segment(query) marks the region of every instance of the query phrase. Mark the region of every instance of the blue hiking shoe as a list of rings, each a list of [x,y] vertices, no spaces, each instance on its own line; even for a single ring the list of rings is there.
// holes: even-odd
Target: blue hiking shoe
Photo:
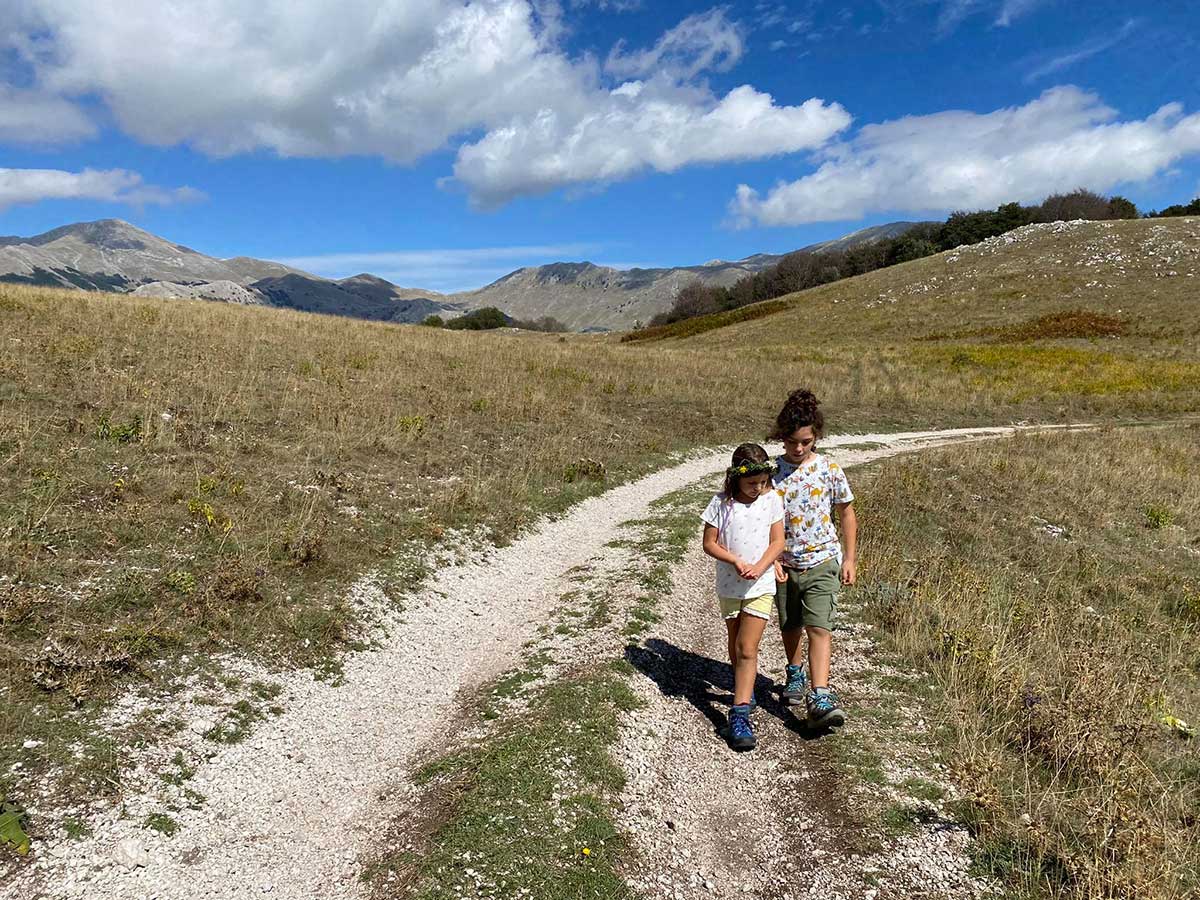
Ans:
[[[737,751],[746,751],[754,749],[756,745],[756,738],[749,719],[750,708],[748,704],[733,706],[730,711],[728,719],[727,738],[731,748]]]
[[[843,725],[845,721],[845,715],[838,705],[836,695],[827,689],[813,690],[805,699],[807,710],[807,718],[809,723],[818,727],[837,727]]]
[[[798,705],[804,702],[808,684],[806,671],[802,665],[790,665],[786,666],[785,683],[780,692],[780,698],[786,705]]]

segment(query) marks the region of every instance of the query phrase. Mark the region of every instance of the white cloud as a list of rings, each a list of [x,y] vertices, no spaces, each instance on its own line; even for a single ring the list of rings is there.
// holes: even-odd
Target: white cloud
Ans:
[[[589,6],[593,6],[604,11],[623,12],[633,11],[642,8],[644,0],[570,0],[570,4],[573,9],[585,8]]]
[[[953,31],[966,19],[979,10],[982,0],[943,0],[937,21],[937,28],[940,33],[945,34]]]
[[[1070,50],[1047,59],[1030,70],[1023,79],[1027,84],[1046,76],[1069,67],[1105,51],[1124,40],[1138,25],[1137,20],[1127,20],[1118,31],[1106,37],[1092,39]]]
[[[33,90],[21,90],[0,84],[0,141],[18,144],[56,143],[89,137],[95,133],[96,127],[78,107],[65,99]]]
[[[937,21],[938,32],[944,35],[953,32],[963,21],[977,14],[986,12],[999,6],[993,24],[999,27],[1008,27],[1017,20],[1028,15],[1041,6],[1046,4],[1049,0],[1001,0],[998,4],[992,0],[941,0]]]
[[[136,205],[162,205],[203,199],[203,194],[189,187],[171,189],[145,184],[139,174],[123,169],[102,170],[86,169],[80,172],[48,169],[24,169],[0,168],[0,209],[15,205],[55,199],[96,200]]]
[[[1005,27],[1009,26],[1016,20],[1030,13],[1037,7],[1043,4],[1046,0],[1004,0],[995,22],[997,26]]]
[[[618,71],[645,70],[655,63],[664,71],[622,89],[592,55],[570,56],[562,45],[561,1],[545,0],[348,0],[335,4],[317,0],[124,0],[120,3],[81,4],[76,0],[21,0],[0,44],[19,56],[43,94],[97,100],[126,134],[159,147],[185,143],[215,157],[268,149],[285,156],[376,155],[401,164],[461,144],[454,173],[481,205],[564,185],[626,177],[648,168],[667,172],[689,163],[751,158],[818,146],[850,121],[842,107],[813,99],[799,106],[776,106],[769,96],[744,86],[719,99],[694,79],[702,70],[730,66],[742,52],[737,32],[719,12],[688,18],[647,50],[617,52],[609,62]],[[732,124],[748,131],[718,138],[713,130]],[[601,153],[578,142],[595,142]]]
[[[699,104],[653,83],[631,82],[609,93],[605,102],[581,116],[562,116],[549,109],[507,127],[494,130],[482,139],[459,150],[454,178],[466,185],[478,205],[500,205],[517,196],[541,193],[568,185],[619,180],[647,169],[668,173],[689,164],[760,158],[818,147],[850,124],[850,115],[839,105],[812,99],[799,106],[780,107],[767,95],[747,86],[736,88],[715,104]]]
[[[605,71],[620,78],[642,77],[659,73],[669,73],[678,80],[687,80],[706,70],[726,71],[738,62],[743,52],[743,42],[737,27],[726,18],[723,9],[714,9],[707,12],[690,16],[662,35],[652,48],[626,54],[623,42],[614,47],[605,64]]]
[[[818,170],[794,182],[777,184],[765,197],[748,185],[740,185],[729,208],[736,223],[775,226],[857,219],[874,212],[932,213],[960,209],[990,208],[1007,201],[1035,202],[1050,193],[1084,187],[1105,192],[1120,184],[1144,181],[1165,172],[1180,159],[1200,153],[1200,113],[1185,116],[1180,103],[1167,104],[1145,119],[1122,121],[1093,94],[1068,86],[1051,89],[1027,104],[986,113],[951,111],[866,126],[851,140],[822,151]]]

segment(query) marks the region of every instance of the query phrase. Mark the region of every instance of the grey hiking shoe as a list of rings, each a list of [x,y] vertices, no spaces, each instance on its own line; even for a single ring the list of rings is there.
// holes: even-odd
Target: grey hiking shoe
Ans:
[[[805,670],[803,665],[793,665],[789,664],[786,668],[784,685],[780,692],[780,698],[786,705],[798,705],[804,702],[808,684]]]
[[[814,690],[805,697],[808,722],[816,727],[837,727],[843,725],[845,721],[845,714],[838,705],[836,696],[833,692],[828,690],[818,693]]]

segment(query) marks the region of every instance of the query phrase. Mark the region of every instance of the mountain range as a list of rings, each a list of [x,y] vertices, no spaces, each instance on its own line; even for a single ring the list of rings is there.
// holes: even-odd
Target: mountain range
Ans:
[[[157,236],[116,218],[63,226],[33,237],[0,236],[0,282],[7,282],[263,305],[392,322],[415,323],[434,313],[447,318],[484,307],[497,307],[516,320],[551,316],[575,331],[624,330],[669,308],[679,289],[693,280],[724,286],[776,263],[782,255],[758,254],[735,261],[715,260],[700,265],[646,269],[617,269],[586,262],[556,262],[517,270],[482,288],[448,295],[418,288],[405,288],[368,273],[330,280],[280,263],[247,257],[215,258]],[[799,248],[808,252],[847,248],[899,235],[917,223],[897,222],[864,229],[837,239]]]

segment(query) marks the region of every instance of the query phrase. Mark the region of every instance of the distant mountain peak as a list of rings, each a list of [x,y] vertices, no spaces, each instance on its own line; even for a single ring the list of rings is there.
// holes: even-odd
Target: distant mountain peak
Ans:
[[[0,247],[26,243],[31,246],[42,246],[67,238],[72,238],[85,244],[107,249],[126,249],[141,250],[153,243],[170,243],[121,219],[110,218],[86,222],[68,224],[31,237],[12,236],[0,237]]]
[[[368,282],[374,284],[392,286],[391,282],[379,276],[365,272],[364,272],[336,280],[340,283],[353,282]]]

